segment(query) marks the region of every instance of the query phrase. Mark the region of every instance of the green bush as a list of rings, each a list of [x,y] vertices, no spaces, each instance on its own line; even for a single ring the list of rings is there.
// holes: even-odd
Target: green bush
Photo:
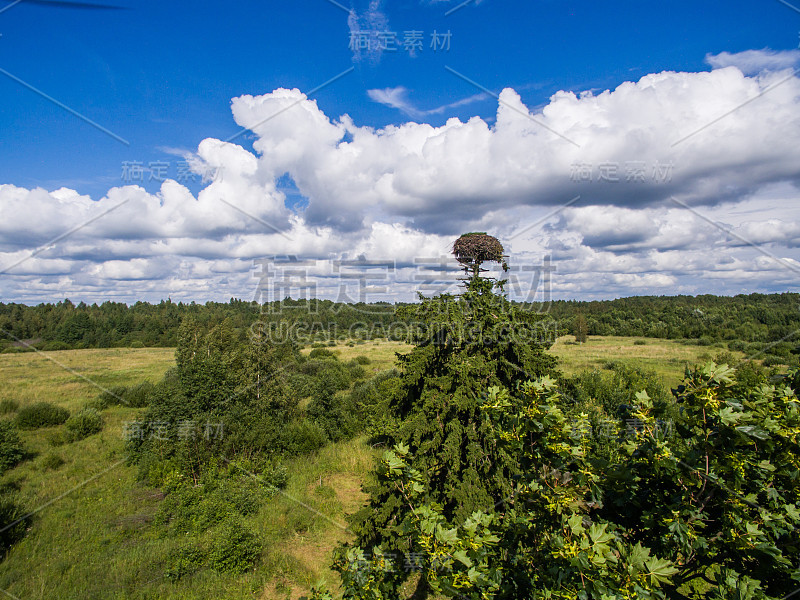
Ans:
[[[3,399],[0,403],[0,414],[8,414],[17,411],[19,407],[18,403],[16,401],[9,399]]]
[[[152,394],[155,387],[150,381],[145,381],[137,385],[128,387],[124,386],[114,386],[100,393],[95,401],[91,403],[92,407],[101,410],[114,405],[120,405],[135,408],[139,408],[148,406]]]
[[[298,421],[294,421],[289,424],[286,429],[286,440],[285,444],[288,452],[294,454],[306,454],[318,450],[327,444],[328,439],[322,427],[318,423],[305,419]]]
[[[368,356],[363,355],[359,355],[355,357],[354,356],[353,361],[356,363],[360,365],[367,365],[371,363],[371,361]]]
[[[167,494],[156,514],[154,523],[163,529],[162,533],[166,535],[200,533],[205,531],[232,515],[245,516],[257,512],[264,502],[276,492],[276,488],[284,488],[289,477],[286,469],[267,459],[256,461],[237,458],[229,464],[221,464],[213,458],[208,462],[198,481],[191,477],[182,476],[179,470],[173,469],[159,476],[161,488]]]
[[[126,406],[137,408],[145,407],[149,404],[149,400],[155,386],[150,381],[145,381],[137,385],[128,387],[123,397],[126,401]]]
[[[391,411],[389,405],[389,399],[393,397],[400,383],[399,372],[395,369],[378,374],[369,380],[356,383],[350,392],[346,404],[347,411],[355,415],[362,429],[366,428],[370,433],[372,437],[380,437],[386,430],[391,420]]]
[[[741,340],[734,340],[728,343],[728,349],[732,351],[738,351],[742,352],[746,351],[747,347],[747,343]]]
[[[3,528],[0,532],[0,556],[4,556],[13,545],[23,538],[30,523],[30,516],[26,516],[26,510],[8,497],[0,497],[0,522]]]
[[[209,556],[210,567],[220,572],[240,574],[251,568],[258,558],[262,550],[262,543],[256,535],[247,529],[237,520],[230,520],[223,525],[212,546]]]
[[[125,397],[128,389],[126,386],[115,386],[105,390],[98,395],[95,401],[90,403],[90,405],[98,410],[102,410],[110,406],[119,405],[124,405],[127,401]]]
[[[50,454],[45,455],[41,462],[41,466],[46,470],[56,470],[65,464],[64,459],[59,455],[53,452],[48,453]]]
[[[47,402],[40,402],[21,408],[16,415],[16,423],[19,428],[24,429],[34,429],[62,424],[69,418],[70,414],[66,409],[59,407]]]
[[[18,434],[12,422],[7,420],[4,420],[0,422],[0,474],[11,468],[21,461],[24,456],[24,450]]]
[[[145,344],[140,340],[134,340],[129,344],[129,348],[136,349],[144,348]]]
[[[639,346],[644,345],[646,345],[646,341],[644,340],[638,339],[633,342],[633,345]]]
[[[57,351],[69,350],[72,348],[69,344],[59,340],[55,340],[47,342],[42,345],[41,350],[48,352]]]
[[[86,407],[68,418],[65,424],[66,434],[66,439],[71,442],[81,440],[102,430],[103,424],[103,419],[96,409],[90,407]]]
[[[164,572],[164,577],[168,580],[173,581],[177,581],[186,576],[191,575],[198,571],[203,567],[206,560],[206,554],[201,548],[194,546],[188,546],[173,551],[168,555]]]
[[[778,365],[786,365],[790,362],[787,358],[774,355],[767,355],[762,361],[762,365],[766,367]]]
[[[331,351],[324,348],[315,348],[311,350],[308,356],[311,359],[328,359],[339,360],[335,353]]]
[[[352,381],[356,381],[362,379],[366,376],[366,371],[363,366],[358,363],[354,361],[347,362],[347,366],[349,377]]]

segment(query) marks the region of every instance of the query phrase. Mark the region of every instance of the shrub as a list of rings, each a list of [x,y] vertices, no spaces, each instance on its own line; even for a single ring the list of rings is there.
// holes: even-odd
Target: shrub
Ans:
[[[715,341],[711,336],[707,335],[704,335],[697,339],[696,344],[700,346],[709,346],[713,345]]]
[[[355,357],[354,356],[353,361],[356,363],[360,365],[367,365],[371,363],[371,361],[368,356],[363,355],[359,355]]]
[[[155,386],[150,381],[145,381],[137,385],[127,388],[123,397],[126,401],[126,405],[130,407],[137,408],[146,407],[149,403],[150,396]]]
[[[96,409],[90,407],[86,407],[68,418],[65,424],[66,434],[67,440],[71,442],[81,440],[102,430],[103,424],[102,418]]]
[[[644,340],[638,339],[633,342],[633,345],[639,346],[646,345],[646,341]]]
[[[741,340],[734,340],[728,343],[728,349],[732,351],[738,351],[742,352],[746,351],[747,347],[747,343]]]
[[[26,516],[26,512],[23,507],[17,504],[9,497],[0,498],[0,523],[3,523],[4,529],[0,530],[0,555],[4,556],[13,545],[23,538],[30,523],[30,516]]]
[[[355,361],[351,361],[347,363],[348,374],[349,374],[351,380],[356,381],[364,378],[366,374],[365,368]]]
[[[115,386],[101,392],[97,397],[95,401],[90,405],[98,410],[101,410],[114,405],[122,405],[127,401],[125,397],[128,388],[124,386]]]
[[[188,575],[191,575],[202,568],[206,560],[206,554],[201,548],[194,546],[187,546],[173,551],[168,555],[164,573],[164,577],[168,580],[173,581],[177,581]]]
[[[331,359],[338,360],[337,356],[331,351],[327,349],[323,348],[314,348],[308,355],[310,359]]]
[[[53,351],[60,351],[72,349],[69,344],[59,340],[55,340],[44,343],[41,348],[44,351],[50,352]]]
[[[253,565],[258,558],[262,550],[262,543],[256,535],[247,529],[238,520],[229,520],[222,528],[215,540],[209,555],[210,566],[217,571],[236,574],[244,573]]]
[[[9,399],[3,399],[0,403],[0,414],[8,414],[17,411],[19,407],[18,403],[16,401]]]
[[[766,367],[778,365],[785,365],[789,363],[789,359],[782,357],[774,355],[768,355],[762,360],[762,365]]]
[[[144,348],[145,347],[144,343],[140,340],[135,340],[130,343],[129,348],[136,349]]]
[[[70,416],[67,410],[47,402],[40,402],[22,408],[18,412],[16,418],[16,423],[19,428],[24,429],[35,429],[43,427],[59,425],[65,422]]]
[[[11,468],[21,461],[24,455],[23,447],[18,434],[12,422],[7,420],[0,421],[0,474]]]
[[[121,405],[135,408],[139,408],[148,406],[152,392],[156,388],[150,381],[145,381],[137,385],[129,387],[123,386],[114,386],[100,393],[95,401],[91,403],[91,406],[99,410],[115,405]]]
[[[320,425],[310,420],[292,421],[287,427],[286,432],[286,440],[285,444],[288,452],[295,454],[305,454],[316,451],[324,446],[328,441],[326,434]]]
[[[46,470],[56,470],[65,464],[64,459],[59,455],[53,452],[45,455],[46,456],[42,459],[41,466]]]
[[[334,392],[348,389],[351,384],[351,371],[346,364],[331,361],[328,365],[317,374],[317,381],[313,387],[313,394],[318,395],[322,390]],[[357,366],[357,368],[363,372],[363,367]]]

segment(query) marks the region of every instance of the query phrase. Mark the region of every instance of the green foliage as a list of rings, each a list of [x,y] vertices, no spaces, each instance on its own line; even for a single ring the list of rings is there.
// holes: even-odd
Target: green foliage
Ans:
[[[30,524],[31,518],[23,507],[15,502],[9,495],[2,495],[0,498],[0,521],[3,525],[0,531],[0,556],[4,556],[12,546],[24,537]]]
[[[149,403],[150,396],[155,387],[150,381],[145,381],[133,386],[115,386],[100,393],[91,405],[101,411],[110,406],[116,405],[127,406],[133,408],[139,408],[146,407]]]
[[[285,434],[284,443],[287,453],[292,454],[307,454],[319,450],[329,442],[328,438],[324,428],[318,423],[311,420],[304,419],[302,420],[295,420],[288,424]]]
[[[56,406],[47,402],[39,402],[24,407],[17,412],[15,422],[20,429],[35,429],[63,424],[70,416],[69,411],[64,408]]]
[[[345,397],[336,395],[328,389],[324,388],[316,391],[314,396],[309,404],[307,412],[309,418],[319,425],[328,440],[335,442],[354,434],[358,427],[355,417],[347,408],[344,401]]]
[[[180,322],[192,319],[206,327],[228,320],[234,329],[246,330],[255,323],[268,329],[286,318],[284,308],[292,311],[293,326],[299,330],[289,336],[318,344],[336,346],[335,340],[344,337],[370,339],[403,337],[391,328],[397,320],[394,305],[380,302],[368,305],[337,303],[327,300],[294,300],[286,299],[263,309],[257,303],[234,300],[225,303],[187,304],[164,301],[157,304],[138,302],[131,306],[113,302],[90,306],[67,301],[33,306],[0,303],[0,328],[21,339],[42,339],[37,346],[43,350],[77,348],[177,346]],[[573,332],[575,320],[580,313],[586,318],[588,335],[612,335],[694,340],[703,336],[715,342],[726,341],[730,349],[752,354],[764,350],[766,344],[777,342],[800,327],[800,314],[796,309],[800,297],[797,293],[739,295],[734,297],[700,296],[647,297],[641,296],[604,301],[550,301],[524,307],[534,311],[549,312],[565,332]],[[0,346],[0,351],[14,353],[30,349]],[[783,356],[783,346],[778,344],[774,356]]]
[[[64,342],[60,340],[55,340],[42,344],[41,349],[46,352],[68,350],[73,347],[68,343]]]
[[[339,360],[335,353],[322,347],[315,346],[308,355],[309,359],[328,359]]]
[[[65,423],[65,436],[68,442],[78,441],[97,433],[101,431],[103,427],[103,419],[96,409],[89,407],[85,407],[68,418]]]
[[[212,568],[221,572],[240,574],[251,568],[261,554],[262,548],[262,543],[258,536],[244,527],[239,521],[233,519],[226,522],[215,539],[209,554],[209,563]]]
[[[780,381],[734,392],[736,372],[728,366],[709,363],[689,373],[673,395],[681,410],[675,418],[675,437],[657,425],[664,413],[644,391],[637,393],[631,413],[639,422],[631,429],[622,418],[616,422],[617,450],[599,449],[588,417],[549,377],[522,384],[514,391],[498,386],[489,387],[482,406],[498,444],[517,455],[523,468],[513,495],[464,519],[447,519],[440,504],[428,500],[425,474],[413,467],[414,458],[408,447],[400,444],[385,454],[375,476],[396,488],[412,514],[401,533],[410,551],[421,557],[422,581],[416,596],[512,599],[656,599],[743,598],[775,600],[789,596],[800,584],[798,533],[800,529],[800,404],[793,390],[796,371]],[[334,566],[342,573],[345,598],[398,598],[402,559],[375,548],[367,555],[360,547],[341,550]]]
[[[187,477],[176,470],[167,471],[159,482],[167,495],[158,510],[154,522],[164,535],[201,533],[217,525],[230,517],[246,516],[255,513],[264,502],[286,484],[288,479],[285,467],[265,461],[258,465],[250,461],[243,460],[227,463],[211,460],[197,478]]]
[[[522,312],[502,295],[494,293],[495,283],[473,276],[460,298],[447,295],[428,299],[411,308],[410,320],[420,324],[416,337],[417,345],[410,353],[398,357],[400,377],[386,410],[393,422],[387,423],[383,432],[389,445],[403,443],[413,450],[413,467],[423,474],[427,501],[440,504],[446,518],[465,518],[480,507],[490,506],[513,491],[515,478],[521,474],[518,458],[497,444],[488,422],[482,415],[481,400],[486,388],[493,385],[513,386],[518,379],[555,373],[555,359],[543,352],[549,344],[540,339],[542,318]],[[393,482],[379,482],[366,488],[371,495],[369,504],[356,515],[353,526],[360,544],[368,551],[380,546],[387,552],[408,551],[403,534],[413,516]]]
[[[164,576],[167,580],[174,581],[178,581],[185,577],[193,574],[203,568],[207,559],[207,553],[201,548],[194,545],[177,548],[168,555],[164,571]]]
[[[578,343],[584,343],[587,341],[588,329],[588,324],[583,314],[578,314],[574,321],[573,330],[575,337],[575,341]]]
[[[56,470],[65,464],[64,459],[59,455],[54,452],[50,452],[43,457],[41,463],[41,467],[46,470]]]
[[[114,405],[123,405],[127,402],[124,397],[128,389],[126,386],[115,386],[101,392],[89,405],[99,410],[102,410]]]
[[[355,423],[358,429],[366,431],[374,441],[384,441],[390,437],[396,423],[391,415],[390,402],[399,392],[401,383],[399,370],[393,369],[382,373],[368,380],[356,383],[350,392],[347,401],[347,411],[356,418]]]
[[[16,401],[9,399],[3,399],[0,403],[0,415],[4,415],[12,413],[18,411],[19,405]]]
[[[24,456],[24,449],[18,433],[12,422],[8,420],[0,420],[0,475],[20,462]]]

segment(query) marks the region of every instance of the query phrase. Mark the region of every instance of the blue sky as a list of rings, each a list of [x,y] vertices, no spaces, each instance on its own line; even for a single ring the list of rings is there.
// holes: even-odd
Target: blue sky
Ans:
[[[533,118],[553,106],[553,95],[568,92],[598,96],[651,74],[674,72],[700,75],[732,64],[763,91],[781,80],[768,79],[797,66],[800,10],[783,1],[705,2],[485,1],[107,2],[104,4],[0,1],[0,185],[14,186],[15,200],[4,201],[4,212],[23,211],[19,190],[52,192],[64,187],[78,193],[48,200],[62,209],[65,203],[76,202],[53,227],[24,241],[24,215],[2,241],[7,265],[90,216],[82,194],[94,203],[110,207],[113,188],[138,185],[164,205],[162,186],[166,178],[178,180],[200,203],[199,195],[210,183],[186,172],[204,139],[228,140],[242,129],[232,117],[232,98],[296,88],[333,124],[348,114],[354,127],[378,132],[411,124],[443,128],[452,117],[464,123],[475,117],[495,128],[499,106],[512,104]],[[147,239],[154,245],[184,238],[217,242],[228,236],[226,250],[171,250],[160,254],[149,249],[95,253],[66,248],[38,252],[27,272],[21,266],[0,275],[3,300],[45,301],[54,293],[101,300],[107,292],[135,300],[136,289],[152,300],[170,294],[201,300],[207,297],[246,297],[254,251],[244,251],[245,224],[224,230],[195,228],[160,236],[146,229],[113,232],[90,227],[80,235],[111,240]],[[456,230],[436,224],[450,211],[446,197],[427,198],[424,207],[386,199],[351,207],[346,195],[327,197],[331,185],[309,180],[308,169],[323,169],[323,163],[300,164],[297,160],[275,171],[256,141],[279,143],[274,131],[259,131],[259,119],[248,121],[254,129],[231,140],[260,161],[256,178],[266,195],[270,178],[287,212],[259,207],[255,198],[246,212],[279,228],[309,227],[320,238],[337,237],[337,232],[351,240],[341,249],[317,243],[287,249],[315,261],[337,256],[375,233],[376,222],[414,235],[440,236],[437,248]],[[690,276],[649,271],[656,278],[624,281],[643,267],[623,264],[646,252],[663,254],[676,250],[649,243],[635,223],[668,219],[666,195],[636,206],[615,188],[577,190],[583,198],[570,211],[606,205],[611,210],[635,211],[608,217],[610,224],[632,219],[633,233],[609,240],[603,232],[588,232],[574,224],[597,221],[565,210],[537,228],[545,238],[518,251],[558,255],[568,243],[557,238],[577,234],[602,246],[583,246],[614,255],[616,285],[597,290],[576,280],[563,281],[562,296],[603,297],[639,293],[731,292],[746,288],[754,266],[743,266],[739,278],[722,287],[702,283],[705,268]],[[671,194],[680,193],[680,202],[708,208],[713,222],[762,231],[770,221],[794,223],[793,200],[799,173],[780,168],[750,188],[746,182],[715,186],[713,194],[702,189],[710,174],[694,164]],[[497,201],[493,191],[474,195],[467,203],[476,218],[457,225],[482,226],[499,235],[520,218],[534,221],[571,197],[542,182]],[[377,36],[395,31],[399,48],[357,54],[348,45],[364,31],[376,45]],[[196,260],[238,261],[235,277],[198,273]],[[155,256],[190,262],[185,280],[146,264]],[[793,264],[797,247],[794,229],[767,251]],[[724,234],[725,263],[742,244],[750,248],[746,261],[770,257],[751,245]],[[698,126],[724,113],[724,104],[718,97],[696,109]],[[401,47],[412,30],[421,33],[423,45],[413,55]],[[738,156],[726,168],[771,160],[767,155]],[[752,289],[767,292],[790,287],[782,280],[751,285]],[[449,34],[449,48],[430,48],[432,33]],[[794,115],[794,96],[769,95]],[[740,215],[761,213],[765,217],[761,229]],[[140,163],[146,170],[131,181],[130,164]],[[571,156],[566,165],[603,161]],[[637,157],[614,155],[619,169]],[[496,96],[510,87],[520,101]],[[162,174],[147,172],[148,165],[161,163]],[[393,186],[406,195],[392,166]],[[275,121],[296,118],[292,107]],[[701,108],[721,101],[718,114]],[[782,198],[764,211],[764,198]],[[730,82],[730,107],[738,105]],[[555,196],[546,202],[535,201],[543,193]],[[336,143],[352,140],[350,129]],[[47,210],[47,200],[29,204]],[[366,168],[363,177],[375,175],[375,167]],[[395,207],[375,214],[377,205]],[[720,167],[709,157],[708,170]]]
[[[122,174],[121,162],[175,160],[160,148],[194,149],[207,136],[226,138],[239,130],[230,118],[230,99],[237,95],[265,93],[281,86],[309,91],[353,65],[346,12],[326,0],[303,0],[287,3],[259,2],[129,2],[108,0],[121,10],[96,10],[21,3],[0,14],[0,67],[129,141],[130,147],[122,144],[7,77],[0,79],[2,97],[0,181],[28,187],[67,185],[83,193],[102,194]],[[508,85],[518,90],[527,106],[541,105],[557,90],[607,89],[650,72],[707,70],[704,55],[761,48],[786,49],[797,47],[800,15],[776,1],[726,2],[569,1],[520,2],[485,0],[444,16],[457,2],[386,2],[382,5],[389,27],[402,40],[405,31],[424,31],[424,49],[414,57],[402,50],[385,54],[377,64],[364,59],[354,71],[313,96],[328,115],[350,114],[359,124],[377,127],[406,120],[402,113],[368,100],[367,89],[404,86],[413,104],[425,111],[472,96],[481,91],[443,69],[449,66],[496,93]],[[497,103],[487,95],[484,100],[429,116],[427,122],[441,125],[448,117],[493,116]],[[452,32],[449,52],[429,48],[432,32]],[[351,5],[361,13],[370,8],[364,1]]]

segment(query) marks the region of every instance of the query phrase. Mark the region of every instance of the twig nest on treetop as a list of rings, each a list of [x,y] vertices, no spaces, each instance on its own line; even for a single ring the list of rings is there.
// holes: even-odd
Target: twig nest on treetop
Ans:
[[[470,264],[481,263],[487,261],[503,263],[504,248],[498,239],[482,232],[462,234],[453,244],[453,254],[458,261],[463,264]]]

